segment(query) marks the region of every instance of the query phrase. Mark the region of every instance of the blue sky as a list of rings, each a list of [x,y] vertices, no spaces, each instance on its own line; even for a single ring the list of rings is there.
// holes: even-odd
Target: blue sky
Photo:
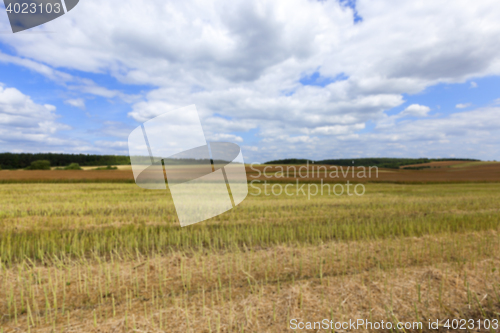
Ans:
[[[494,105],[499,97],[500,77],[496,76],[489,76],[481,78],[471,79],[463,83],[457,83],[453,84],[447,83],[442,83],[431,86],[421,92],[414,94],[403,94],[404,98],[406,102],[400,106],[386,112],[390,115],[397,114],[409,105],[414,104],[428,105],[431,109],[430,115],[443,116],[462,111],[469,110],[490,105]],[[463,108],[457,108],[457,104],[463,104]]]
[[[231,141],[240,145],[248,161],[262,161],[278,158],[301,157],[315,159],[378,156],[413,157],[463,157],[487,160],[500,159],[500,89],[500,60],[495,45],[500,28],[499,18],[491,8],[500,6],[493,1],[460,2],[448,12],[433,2],[421,5],[384,1],[374,4],[368,1],[324,1],[315,3],[299,0],[254,3],[220,0],[197,5],[191,10],[180,4],[154,1],[140,8],[133,2],[114,10],[115,0],[105,3],[87,0],[62,17],[25,32],[11,34],[6,13],[0,8],[0,151],[127,154],[127,137],[131,130],[157,115],[196,103],[208,141]],[[98,6],[100,15],[90,15]],[[442,22],[443,14],[451,19]]]
[[[48,79],[42,75],[25,68],[11,64],[0,64],[1,82],[7,87],[14,87],[30,97],[36,104],[50,104],[56,106],[58,115],[58,121],[72,127],[70,129],[61,131],[61,135],[81,139],[96,140],[115,139],[99,131],[105,122],[120,122],[132,128],[137,123],[125,115],[130,109],[130,105],[117,98],[109,98],[87,94],[82,94],[68,89]],[[78,77],[91,79],[112,90],[119,90],[126,93],[140,93],[144,87],[140,87],[121,84],[115,79],[108,75],[104,74],[78,73]],[[69,105],[65,101],[79,98],[85,99],[85,108],[83,109]]]

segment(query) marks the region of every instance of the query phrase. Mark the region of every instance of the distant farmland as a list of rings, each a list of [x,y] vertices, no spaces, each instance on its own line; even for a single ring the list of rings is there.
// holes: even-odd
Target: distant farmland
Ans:
[[[397,169],[392,169],[361,167],[310,164],[306,166],[301,164],[295,165],[264,165],[246,166],[249,181],[256,180],[272,182],[287,182],[299,179],[303,182],[343,182],[347,181],[356,182],[425,183],[456,182],[500,182],[500,162],[470,162],[443,161],[423,164],[410,165]],[[96,171],[89,167],[85,171],[62,170],[31,170],[0,170],[0,183],[33,182],[123,182],[127,183],[134,182],[131,166],[120,166],[118,170],[106,170]],[[407,170],[406,167],[430,167],[420,170]],[[357,177],[364,169],[367,177]],[[307,174],[307,178],[302,176]]]
[[[461,182],[500,182],[500,162],[468,162],[444,161],[442,162],[432,162],[431,164],[413,165],[413,167],[420,166],[432,166],[434,167],[417,170],[407,170],[403,167],[399,169],[389,169],[369,167],[355,167],[309,164],[307,169],[304,165],[277,165],[255,166],[247,168],[248,179],[254,179],[272,181],[281,181],[285,182],[299,180],[303,181],[322,182],[338,182],[346,181],[359,182],[420,183]]]
[[[329,180],[313,166],[309,166],[310,177],[290,176],[280,177],[280,166],[248,166],[248,181],[261,180],[252,184],[248,198],[234,209],[211,219],[185,228],[180,227],[169,191],[144,190],[134,185],[131,170],[89,171],[0,171],[0,267],[0,332],[170,332],[174,333],[291,332],[290,319],[306,321],[364,319],[380,322],[424,322],[423,330],[407,328],[406,332],[430,332],[425,323],[439,319],[441,325],[455,318],[489,321],[500,319],[500,163],[469,162],[465,165],[419,170],[379,169],[378,178],[362,180],[367,192],[361,196],[319,194],[311,198],[295,189],[296,181],[313,183],[358,181],[350,174]],[[289,185],[290,194],[267,195],[265,190],[277,185]]]

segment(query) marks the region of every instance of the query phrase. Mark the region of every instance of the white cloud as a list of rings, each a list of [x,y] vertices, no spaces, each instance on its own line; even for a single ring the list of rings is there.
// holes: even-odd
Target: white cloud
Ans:
[[[314,134],[327,135],[340,135],[352,133],[354,131],[360,130],[365,128],[365,124],[363,123],[358,123],[360,124],[356,124],[348,126],[339,125],[331,126],[322,126],[314,128],[310,133]]]
[[[228,134],[220,133],[222,134],[215,134],[211,136],[207,136],[206,139],[209,141],[215,142],[220,141],[239,142],[243,142],[243,138],[240,138],[242,137],[236,135]]]
[[[249,150],[247,151],[257,152],[259,149],[259,147],[255,146],[242,146],[242,149],[246,151]]]
[[[36,61],[20,57],[11,56],[4,53],[0,52],[0,62],[5,63],[18,65],[29,69],[40,74],[41,74],[50,79],[61,84],[63,84],[74,79],[71,75],[52,68],[51,67]]]
[[[67,141],[52,135],[60,130],[70,130],[70,126],[57,122],[56,106],[46,104],[37,104],[28,96],[19,91],[18,89],[1,85],[0,88],[0,141],[3,141],[2,150],[15,149],[37,149],[40,145],[56,147],[71,144]]]
[[[427,116],[430,109],[428,106],[421,105],[417,104],[413,104],[409,106],[398,115],[402,117],[407,116],[423,117]]]
[[[476,82],[472,81],[471,80],[470,87],[471,88],[477,88],[478,86],[478,84]]]
[[[63,72],[59,70],[56,70],[44,64],[31,60],[5,54],[0,51],[0,63],[13,64],[27,68],[46,77],[60,85],[67,87],[70,90],[80,93],[84,93],[109,98],[119,97],[126,102],[130,103],[138,100],[139,96],[125,94],[117,90],[111,90],[98,85],[93,81],[89,79],[83,79]]]
[[[427,106],[417,104],[413,104],[406,108],[400,113],[395,115],[389,116],[385,114],[381,117],[380,117],[376,123],[376,128],[380,130],[387,129],[392,127],[400,120],[408,116],[415,117],[427,117],[430,110],[431,109]]]
[[[392,153],[394,140],[404,134],[392,131],[394,126],[408,126],[412,123],[405,116],[426,117],[430,107],[416,104],[410,106],[398,115],[389,117],[385,112],[404,103],[403,94],[414,94],[440,82],[457,83],[484,76],[500,74],[500,56],[495,45],[500,33],[499,4],[492,0],[467,1],[457,0],[451,8],[445,0],[421,2],[383,0],[379,1],[357,0],[356,5],[363,22],[354,25],[352,11],[333,1],[280,0],[274,1],[213,0],[187,5],[182,2],[166,2],[159,0],[144,2],[111,0],[107,1],[87,0],[66,16],[35,29],[65,32],[56,34],[25,34],[16,38],[0,34],[0,40],[14,50],[15,56],[0,54],[0,61],[20,65],[42,74],[74,92],[98,95],[107,98],[119,98],[133,104],[129,116],[133,119],[142,122],[168,110],[196,103],[208,135],[233,135],[238,132],[258,129],[258,135],[265,146],[259,151],[271,155],[281,150],[294,149],[298,152],[311,153],[310,146],[322,141],[326,145],[353,142],[364,145],[368,134],[358,134],[369,122],[374,123],[386,139],[386,154]],[[147,85],[154,88],[143,96],[129,95],[111,87],[107,87],[64,73],[65,69],[111,75],[122,83]],[[317,70],[325,77],[335,77],[342,72],[348,78],[323,87],[304,86],[299,83],[300,78],[311,74]],[[359,148],[350,150],[352,154],[361,154]],[[420,135],[421,142],[427,142],[424,135]],[[420,119],[430,123],[436,119]],[[456,145],[457,155],[461,147]]]
[[[70,99],[65,101],[65,104],[71,105],[71,106],[79,108],[83,110],[85,109],[85,102],[82,98],[78,98],[76,99]]]
[[[110,141],[102,140],[98,140],[94,142],[94,144],[100,147],[109,148],[120,148],[124,150],[128,150],[128,142],[126,141]]]
[[[500,108],[496,107],[490,107],[452,114],[445,117],[434,119],[430,118],[401,122],[385,131],[372,133],[364,137],[362,147],[366,150],[380,151],[379,147],[383,147],[391,142],[400,145],[394,151],[400,153],[397,155],[407,155],[420,151],[422,155],[438,157],[453,154],[462,157],[470,157],[485,158],[490,154],[498,156],[500,149],[497,143],[500,139]]]
[[[473,104],[470,103],[459,103],[458,105],[457,103],[455,107],[459,109],[461,109],[469,107]]]
[[[55,119],[56,116],[54,111],[56,110],[55,106],[47,104],[44,105],[36,104],[29,96],[25,95],[15,88],[8,88],[0,87],[0,124],[4,125],[8,124],[26,128],[35,127],[42,121],[46,122]]]
[[[343,135],[326,139],[319,137],[309,137],[307,141],[302,144],[296,141],[291,144],[287,137],[277,137],[266,140],[264,144],[259,147],[259,156],[261,161],[287,157],[298,157],[318,159],[325,159],[334,157],[343,158],[362,156],[383,157],[406,157],[410,156],[419,157],[470,157],[482,159],[492,159],[500,154],[500,116],[500,107],[490,107],[452,114],[439,118],[426,117],[411,121],[404,120],[362,135]]]

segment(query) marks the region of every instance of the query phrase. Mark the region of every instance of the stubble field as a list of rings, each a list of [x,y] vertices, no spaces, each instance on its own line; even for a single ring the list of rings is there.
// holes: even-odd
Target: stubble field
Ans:
[[[470,319],[481,321],[499,319],[500,302],[499,183],[408,184],[367,183],[365,196],[316,195],[309,200],[301,192],[291,195],[265,196],[264,184],[254,184],[247,199],[234,209],[210,220],[184,228],[179,227],[172,200],[167,192],[141,189],[131,183],[86,183],[54,184],[0,184],[0,328],[4,332],[292,332],[289,321],[313,322],[325,319],[337,321],[364,319],[374,322],[423,322],[423,329],[405,329],[409,332],[431,331],[426,327],[429,320]],[[318,329],[306,332],[332,332]]]

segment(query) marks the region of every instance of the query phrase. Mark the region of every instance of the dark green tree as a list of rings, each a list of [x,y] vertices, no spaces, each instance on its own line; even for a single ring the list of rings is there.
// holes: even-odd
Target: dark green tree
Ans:
[[[51,164],[50,166],[50,161],[46,160],[35,160],[37,161],[33,161],[29,167],[26,168],[29,170],[50,170]]]
[[[78,163],[70,163],[72,164],[68,164],[70,165],[64,168],[66,170],[82,170],[82,169]]]

